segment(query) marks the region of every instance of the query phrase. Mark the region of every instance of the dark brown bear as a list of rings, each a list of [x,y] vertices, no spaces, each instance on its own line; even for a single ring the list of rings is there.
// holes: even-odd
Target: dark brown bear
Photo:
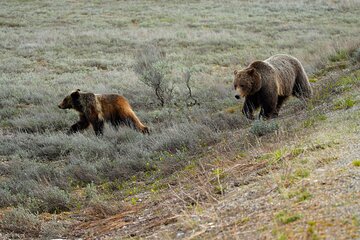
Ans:
[[[254,119],[253,111],[260,107],[261,107],[260,116],[266,119],[277,117],[280,109],[285,100],[291,95],[303,100],[309,99],[312,95],[312,89],[311,87],[304,69],[299,60],[289,55],[279,54],[280,55],[275,55],[263,61],[256,61],[252,63],[244,69],[239,71],[235,70],[234,87],[238,94],[235,95],[236,98],[245,97],[245,100],[242,112],[250,119]]]
[[[74,133],[87,128],[91,124],[97,136],[98,135],[103,134],[104,122],[106,121],[111,123],[116,128],[120,125],[134,126],[136,129],[144,134],[149,132],[149,128],[142,124],[135,114],[128,102],[124,97],[116,94],[97,94],[85,92],[80,92],[79,89],[64,98],[64,100],[57,106],[62,109],[75,109],[79,114],[80,120],[69,128],[68,133]]]

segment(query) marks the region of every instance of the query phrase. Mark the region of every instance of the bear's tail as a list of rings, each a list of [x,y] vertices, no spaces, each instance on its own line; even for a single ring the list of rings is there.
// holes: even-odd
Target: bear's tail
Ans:
[[[299,72],[298,73],[295,80],[295,85],[294,94],[296,97],[306,99],[311,98],[311,97],[313,93],[312,88],[309,81],[306,73],[304,69],[300,64]]]

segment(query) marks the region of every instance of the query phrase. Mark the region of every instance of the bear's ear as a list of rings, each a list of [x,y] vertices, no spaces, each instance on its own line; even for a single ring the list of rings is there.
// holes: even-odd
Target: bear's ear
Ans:
[[[74,91],[73,94],[72,92],[70,96],[74,99],[76,99],[80,97],[80,94],[78,90],[80,89],[76,90],[78,91]]]
[[[234,70],[234,75],[237,75],[238,71],[236,70]]]
[[[248,70],[249,75],[252,76],[254,75],[256,71],[255,68],[252,68]]]

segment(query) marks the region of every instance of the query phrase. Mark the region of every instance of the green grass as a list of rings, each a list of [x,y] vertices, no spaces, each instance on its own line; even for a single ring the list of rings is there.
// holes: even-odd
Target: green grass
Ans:
[[[339,78],[335,85],[337,88],[341,88],[344,92],[345,91],[351,90],[351,88],[360,82],[360,70],[359,70],[354,73],[355,74],[349,75],[344,76],[340,78]]]
[[[295,202],[302,202],[307,200],[311,198],[312,197],[311,193],[310,193],[304,188],[299,189],[294,191],[291,191],[288,195],[288,196],[290,199],[294,199]]]
[[[306,235],[307,239],[313,240],[317,240],[320,239],[320,238],[316,232],[315,228],[316,226],[316,222],[313,221],[309,221],[308,224],[307,230],[306,231]]]
[[[275,215],[275,220],[279,223],[283,225],[285,225],[296,221],[300,219],[301,219],[302,216],[300,214],[294,213],[289,213],[289,212],[285,210],[280,212]]]
[[[358,167],[360,167],[360,160],[353,160],[352,162],[353,166]]]
[[[320,114],[321,115],[316,115],[311,117],[307,119],[303,122],[303,126],[306,128],[308,128],[313,126],[317,123],[321,121],[323,121],[327,119],[326,115]]]
[[[314,106],[317,105],[333,101],[334,97],[339,94],[347,92],[354,89],[355,87],[359,86],[360,82],[360,70],[355,70],[349,74],[345,74],[339,77],[334,77],[329,79],[328,81],[320,82],[313,96],[308,103],[307,108],[310,110],[314,109]],[[345,107],[348,105],[353,105],[354,101],[348,97],[349,99],[347,103],[343,103]],[[335,102],[342,107],[341,101]]]
[[[329,57],[329,60],[332,62],[336,62],[343,61],[347,59],[348,59],[349,55],[349,53],[348,52],[344,50],[339,50],[341,51],[338,51],[334,54]]]
[[[348,97],[344,99],[341,99],[335,102],[333,108],[335,110],[348,109],[354,107],[357,102],[357,101],[350,97]]]
[[[277,236],[277,240],[286,240],[289,238],[285,235],[287,234],[282,233]]]

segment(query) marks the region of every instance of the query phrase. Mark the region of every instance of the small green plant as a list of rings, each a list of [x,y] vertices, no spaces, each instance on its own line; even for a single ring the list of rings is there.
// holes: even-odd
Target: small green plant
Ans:
[[[360,167],[360,159],[357,159],[355,160],[352,161],[353,166]]]
[[[337,80],[334,87],[343,91],[347,91],[351,89],[356,83],[360,81],[359,77],[355,75],[347,75],[342,77]]]
[[[223,169],[217,168],[212,171],[213,175],[215,175],[215,180],[213,181],[215,186],[214,187],[215,193],[223,195],[225,190],[221,182],[221,178],[222,180],[225,176]]]
[[[275,164],[282,160],[287,154],[288,153],[288,149],[286,148],[281,148],[269,153],[264,154],[257,158],[259,162],[260,161],[267,161],[271,166],[271,164]]]
[[[314,83],[316,83],[318,80],[318,78],[314,77],[310,78],[309,77],[309,82]]]
[[[298,196],[296,201],[299,202],[305,201],[306,200],[312,197],[312,195],[307,191],[305,191],[301,193],[300,192],[299,196]]]
[[[288,238],[288,236],[286,232],[283,231],[285,230],[280,228],[276,228],[271,231],[271,232],[274,237],[274,239],[281,240],[287,240]]]
[[[306,234],[307,235],[306,239],[314,240],[318,240],[319,238],[315,231],[315,229],[316,223],[314,221],[310,221],[309,220],[307,229]]]
[[[196,173],[196,162],[191,162],[191,163],[185,166],[184,169],[185,171],[189,171],[191,173]]]
[[[155,182],[151,184],[151,188],[150,189],[152,193],[156,193],[161,190],[167,188],[167,185],[166,184],[161,182],[158,180],[155,181]]]
[[[357,216],[353,216],[352,219],[352,224],[357,227],[360,227],[360,221]]]
[[[244,217],[236,221],[236,224],[239,225],[243,225],[249,222],[250,220],[250,218],[248,217]]]
[[[132,205],[136,205],[139,199],[136,197],[132,197],[130,200],[130,201]]]
[[[268,153],[264,154],[260,156],[257,157],[257,161],[263,161],[268,160],[270,161],[273,157],[273,153]]]
[[[349,97],[348,98],[342,99],[336,102],[335,103],[333,109],[335,110],[348,109],[352,107],[356,104],[356,100],[353,99]]]
[[[319,114],[312,116],[306,120],[304,121],[303,125],[306,129],[307,128],[314,126],[316,122],[321,121],[325,121],[327,118],[327,116],[323,114]]]
[[[334,161],[339,159],[339,157],[337,156],[329,156],[331,157],[327,157],[319,159],[319,164],[328,164]]]
[[[306,120],[305,120],[303,124],[305,128],[309,128],[309,127],[313,126],[315,121],[312,119],[308,119]]]
[[[277,222],[283,225],[293,222],[294,222],[300,219],[301,217],[301,215],[296,213],[289,213],[289,212],[285,210],[280,212],[275,215],[275,218]]]
[[[90,201],[98,197],[98,192],[96,187],[94,183],[90,183],[89,185],[88,183],[85,189],[85,196],[86,200]]]
[[[288,238],[286,234],[284,233],[280,233],[277,237],[278,240],[287,240]]]
[[[285,150],[283,149],[279,149],[277,150],[273,153],[274,161],[275,162],[276,162],[282,159],[285,153]]]
[[[296,169],[294,173],[294,177],[295,177],[299,179],[308,177],[310,175],[310,171],[307,169],[303,168],[299,168],[297,169]]]
[[[347,51],[343,50],[340,50],[338,51],[334,54],[329,57],[329,60],[332,62],[337,62],[342,61],[348,59],[349,55]]]
[[[288,196],[290,199],[295,198],[295,202],[302,202],[307,200],[311,198],[313,196],[304,188],[302,188],[300,189],[289,193]]]
[[[286,186],[289,186],[303,178],[305,178],[309,176],[310,175],[310,171],[308,169],[302,168],[298,168],[291,174],[286,174],[281,176],[281,178],[284,182]]]
[[[291,150],[291,153],[293,157],[296,157],[300,155],[305,152],[305,149],[303,148],[295,148]]]

